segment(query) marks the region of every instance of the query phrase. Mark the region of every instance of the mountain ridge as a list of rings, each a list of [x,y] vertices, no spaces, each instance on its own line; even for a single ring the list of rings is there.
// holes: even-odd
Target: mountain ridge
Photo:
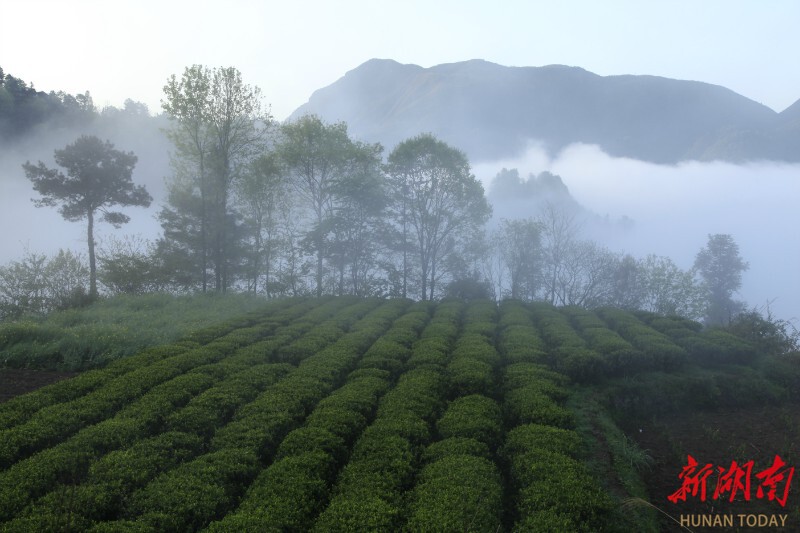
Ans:
[[[532,140],[539,141],[552,156],[572,143],[596,144],[609,154],[671,165],[687,159],[704,160],[718,159],[735,162],[762,159],[800,161],[800,101],[780,113],[724,87],[700,81],[681,80],[649,75],[625,75],[601,76],[579,67],[552,65],[537,67],[507,67],[479,59],[438,65],[428,68],[387,59],[372,59],[351,70],[334,83],[314,91],[309,100],[290,115],[289,120],[310,112],[330,121],[346,121],[352,135],[363,140],[382,143],[389,149],[404,139],[428,131],[466,152],[473,160],[487,160],[519,155]]]

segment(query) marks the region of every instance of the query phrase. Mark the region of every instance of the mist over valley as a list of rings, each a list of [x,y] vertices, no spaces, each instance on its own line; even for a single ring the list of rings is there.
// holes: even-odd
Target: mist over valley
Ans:
[[[491,227],[503,219],[522,219],[538,215],[545,200],[583,211],[582,234],[617,252],[640,258],[650,254],[668,256],[683,268],[689,268],[709,234],[724,233],[733,235],[750,267],[744,274],[741,295],[750,307],[770,304],[772,311],[785,318],[800,316],[800,285],[793,273],[800,267],[800,245],[793,203],[800,197],[800,165],[794,163],[800,120],[797,103],[779,114],[719,86],[650,77],[627,76],[604,78],[573,67],[509,68],[478,60],[426,68],[373,59],[350,72],[330,86],[317,91],[287,121],[310,112],[331,123],[344,120],[351,135],[366,142],[382,142],[385,157],[403,137],[430,132],[468,154],[474,175],[481,181],[493,208]],[[138,158],[132,180],[145,186],[155,199],[149,208],[126,208],[132,221],[120,230],[101,224],[97,230],[98,243],[131,234],[153,243],[162,231],[156,216],[166,201],[167,183],[174,171],[170,164],[171,145],[164,132],[170,122],[164,114],[152,115],[132,101],[128,110],[108,109],[79,128],[41,123],[21,136],[7,139],[0,150],[2,224],[16,229],[0,236],[0,263],[15,260],[26,250],[51,254],[64,247],[80,252],[86,246],[83,224],[67,224],[54,209],[35,208],[30,199],[35,195],[20,166],[26,161],[52,163],[52,153],[83,133],[111,140],[119,150],[134,152]],[[493,180],[502,169],[516,169],[522,179],[548,172],[564,186],[553,190],[512,197],[493,190]],[[753,135],[778,140],[772,152],[756,142],[745,141]]]

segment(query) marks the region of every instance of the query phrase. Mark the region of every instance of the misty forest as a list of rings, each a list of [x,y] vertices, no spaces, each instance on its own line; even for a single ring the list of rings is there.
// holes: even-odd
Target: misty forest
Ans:
[[[44,252],[29,245],[0,265],[0,386],[0,517],[0,531],[400,531],[675,531],[680,513],[705,513],[716,502],[695,499],[678,508],[665,498],[678,489],[687,452],[709,462],[799,460],[800,336],[792,317],[775,316],[768,302],[745,302],[740,294],[751,264],[732,231],[693,235],[687,242],[703,242],[677,259],[644,249],[629,252],[613,244],[638,223],[633,218],[595,214],[569,192],[570,176],[498,164],[482,182],[470,159],[501,161],[499,145],[458,140],[473,130],[445,117],[440,128],[408,121],[391,135],[353,133],[350,123],[313,108],[276,122],[259,88],[248,84],[237,69],[191,66],[165,80],[159,113],[134,100],[98,110],[89,94],[46,93],[0,69],[0,172],[7,208],[59,218],[36,231],[58,241]],[[663,164],[686,154],[683,144],[639,145],[609,150]],[[773,501],[733,502],[740,512],[783,512]],[[703,149],[711,157],[736,149],[732,136]],[[720,426],[734,414],[758,431]],[[555,150],[576,140],[557,127]],[[751,438],[757,432],[772,439],[773,448]],[[768,133],[757,149],[774,145]],[[372,61],[364,69],[391,68]]]
[[[0,316],[7,319],[42,314],[103,295],[148,293],[249,292],[269,297],[340,295],[395,297],[430,300],[446,297],[517,299],[587,307],[609,306],[678,315],[722,326],[745,309],[736,296],[748,266],[731,234],[711,234],[691,269],[680,269],[670,258],[652,254],[635,258],[584,237],[586,226],[609,223],[587,213],[571,197],[561,178],[546,171],[525,177],[515,169],[497,169],[488,198],[463,152],[424,132],[403,141],[387,154],[382,146],[352,139],[345,123],[327,123],[314,114],[277,124],[263,108],[260,90],[244,83],[238,70],[194,66],[165,84],[163,104],[172,170],[158,214],[161,235],[153,240],[111,233],[104,248],[96,250],[95,224],[105,221],[118,229],[133,216],[110,210],[117,206],[149,206],[153,199],[143,186],[130,181],[138,157],[107,140],[84,135],[55,151],[55,164],[23,162],[24,173],[32,184],[31,197],[39,207],[57,208],[65,220],[88,224],[87,245],[48,257],[33,251],[3,267]],[[98,114],[89,95],[43,94],[9,75],[4,83],[7,105],[2,124],[4,137],[21,134],[43,121],[88,122],[120,114],[149,115],[143,105],[128,101],[124,110],[109,108]],[[511,218],[491,207],[505,199],[534,198],[528,213]],[[90,164],[103,170],[95,175],[83,170]]]

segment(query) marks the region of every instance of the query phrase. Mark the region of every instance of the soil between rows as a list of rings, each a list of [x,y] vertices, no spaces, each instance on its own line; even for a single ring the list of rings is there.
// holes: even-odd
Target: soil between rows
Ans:
[[[79,375],[75,372],[50,371],[27,369],[22,369],[0,368],[0,403],[7,401],[16,396],[30,392],[47,385]]]

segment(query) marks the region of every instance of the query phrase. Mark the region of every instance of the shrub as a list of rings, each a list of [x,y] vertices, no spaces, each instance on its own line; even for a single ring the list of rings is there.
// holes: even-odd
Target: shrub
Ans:
[[[558,405],[549,397],[534,385],[512,390],[506,393],[505,401],[503,406],[507,425],[511,427],[527,423],[535,423],[563,427],[570,427],[573,423],[573,417],[570,411]]]
[[[331,481],[333,460],[327,453],[318,450],[284,458],[274,463],[261,473],[242,501],[237,511],[227,516],[217,524],[215,529],[228,531],[238,515],[255,514],[259,519],[258,530],[269,531],[306,531],[310,529],[312,519],[328,498],[328,485]]]
[[[451,387],[451,397],[458,397],[466,395],[482,393],[487,394],[492,394],[494,387],[494,375],[493,368],[487,363],[477,360],[465,358],[454,359],[448,366],[447,369],[450,379]]]
[[[278,448],[276,455],[276,460],[280,460],[285,457],[296,456],[315,451],[322,451],[340,461],[345,457],[346,449],[344,440],[339,436],[323,428],[306,426],[291,431],[283,440]]]
[[[500,409],[495,401],[484,396],[476,394],[459,398],[450,403],[444,414],[437,423],[437,429],[443,438],[456,437],[472,438],[486,444],[493,449],[499,442],[502,430]]]
[[[502,495],[502,485],[497,467],[485,458],[468,455],[450,455],[426,466],[420,474],[419,482],[411,494],[410,515],[407,525],[408,531],[429,531],[433,523],[441,531],[498,531],[501,527]]]
[[[124,513],[125,518],[136,517],[153,528],[163,531],[194,530],[201,528],[230,509],[243,490],[256,475],[259,466],[256,454],[240,449],[228,449],[205,455],[161,475],[143,489],[134,493]]]
[[[398,523],[401,513],[400,507],[374,494],[364,491],[359,491],[353,494],[333,499],[314,524],[312,531],[323,533],[335,531],[363,531],[393,533],[398,530]]]
[[[561,515],[571,518],[581,531],[598,531],[613,507],[609,496],[603,491],[589,474],[583,464],[565,455],[540,449],[535,451],[514,456],[511,462],[511,473],[514,484],[518,487],[517,500],[517,510],[520,516],[517,528],[529,523],[529,517],[548,512],[547,521],[554,519],[559,524]]]
[[[510,460],[518,455],[537,450],[547,450],[575,457],[579,451],[580,439],[574,431],[541,424],[524,424],[516,427],[508,432],[502,450],[502,455]]]
[[[541,365],[529,363],[516,363],[507,366],[504,371],[503,385],[505,390],[511,390],[531,385],[535,385],[552,398],[560,401],[566,399],[567,391],[560,386],[568,384],[568,379],[563,375],[552,371]]]
[[[477,440],[473,438],[463,437],[450,437],[430,444],[424,451],[422,457],[423,461],[427,463],[431,463],[448,456],[455,455],[469,455],[477,457],[482,457],[491,460],[492,456],[489,448],[486,443]]]
[[[586,348],[572,348],[570,349],[559,349],[554,352],[554,358],[555,366],[559,371],[568,376],[575,381],[581,383],[587,383],[596,382],[604,377],[608,372],[608,365],[607,361],[594,351]]]

